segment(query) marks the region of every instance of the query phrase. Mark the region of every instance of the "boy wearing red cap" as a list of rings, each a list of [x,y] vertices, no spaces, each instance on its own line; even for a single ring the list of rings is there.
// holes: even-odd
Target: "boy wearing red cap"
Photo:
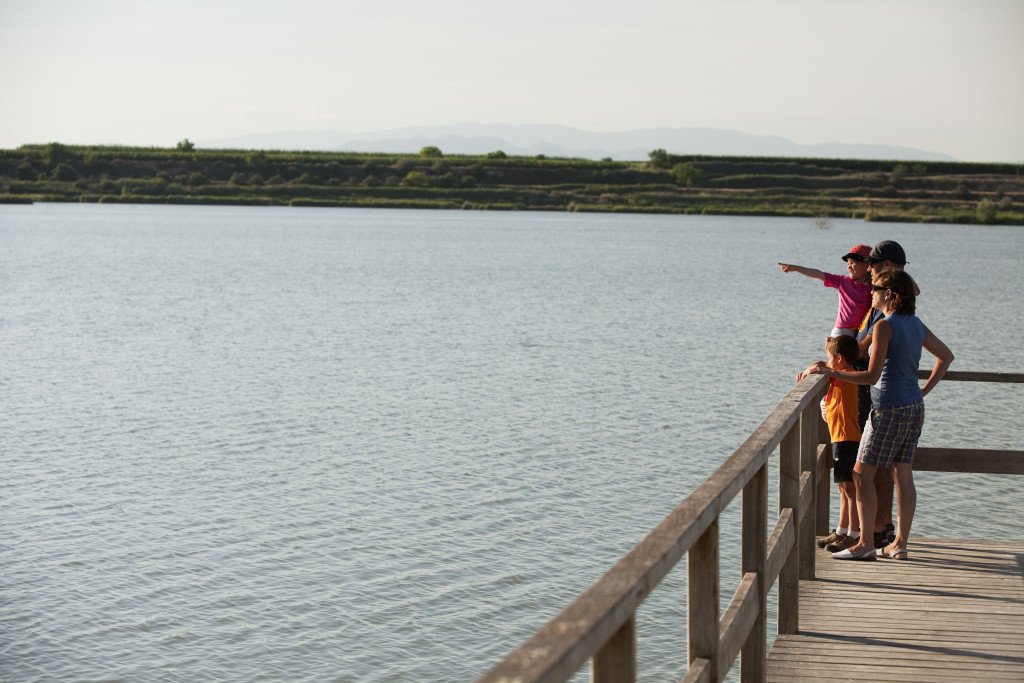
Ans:
[[[871,300],[871,285],[868,258],[871,253],[871,247],[866,245],[857,245],[841,258],[847,263],[848,276],[826,273],[819,270],[791,264],[778,263],[784,273],[797,272],[806,276],[822,280],[825,286],[837,289],[839,294],[839,308],[835,324],[830,336],[835,337],[842,335],[856,336],[858,327],[870,308]]]

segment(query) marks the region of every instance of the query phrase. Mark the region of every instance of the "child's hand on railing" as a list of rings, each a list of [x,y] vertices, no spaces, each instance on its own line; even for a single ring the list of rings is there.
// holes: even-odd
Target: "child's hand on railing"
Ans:
[[[819,368],[823,367],[827,368],[828,366],[825,361],[817,361],[802,372],[797,375],[797,383],[801,382],[803,379],[812,374],[821,374],[823,371]]]
[[[814,374],[823,374],[829,367],[826,361],[817,361],[802,372],[797,375],[797,384],[808,376]]]
[[[826,374],[826,372],[829,368],[828,363],[824,361],[818,361],[811,366],[810,366],[806,372],[806,374]]]

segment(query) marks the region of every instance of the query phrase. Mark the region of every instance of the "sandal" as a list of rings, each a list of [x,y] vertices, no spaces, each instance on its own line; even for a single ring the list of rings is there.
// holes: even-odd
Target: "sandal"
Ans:
[[[853,554],[850,549],[846,549],[839,552],[833,553],[832,558],[838,560],[847,560],[874,561],[876,558],[876,549],[869,549],[858,555]]]
[[[886,547],[881,550],[881,556],[897,560],[909,560],[907,548],[900,548],[893,544]]]
[[[876,549],[880,549],[892,543],[895,539],[895,526],[891,523],[886,525],[882,531],[873,534],[874,545]]]

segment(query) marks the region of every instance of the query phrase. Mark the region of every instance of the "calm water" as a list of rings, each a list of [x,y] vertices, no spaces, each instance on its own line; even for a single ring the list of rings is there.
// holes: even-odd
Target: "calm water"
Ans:
[[[1024,371],[1024,229],[836,222],[825,231],[804,219],[354,210],[38,205],[0,207],[0,448],[4,473],[0,482],[0,680],[462,681],[481,674],[603,573],[732,452],[792,386],[795,373],[817,358],[836,311],[836,295],[812,279],[779,273],[780,260],[843,272],[840,257],[855,244],[896,238],[906,249],[920,288],[919,315],[957,354],[954,370]],[[922,474],[916,535],[970,537],[1021,532],[1022,485],[1011,478]],[[923,444],[1017,449],[1024,438],[1021,389],[949,382],[930,395]],[[684,571],[677,571],[640,612],[639,647],[643,680],[678,678],[685,660]],[[725,528],[722,563],[729,575],[738,538]]]

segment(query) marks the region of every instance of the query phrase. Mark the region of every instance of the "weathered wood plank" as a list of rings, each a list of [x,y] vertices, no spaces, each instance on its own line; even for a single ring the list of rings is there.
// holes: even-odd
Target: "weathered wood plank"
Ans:
[[[798,542],[799,575],[801,579],[809,580],[814,578],[815,570],[815,554],[807,551],[814,548],[815,541],[814,526],[814,487],[812,473],[807,470],[801,473],[799,488],[799,508],[802,521],[798,526],[799,534]]]
[[[758,615],[759,603],[758,576],[752,572],[743,576],[731,602],[723,616],[719,633],[718,672],[725,672],[738,655],[754,622]]]
[[[785,665],[769,662],[769,680],[902,680],[921,681],[944,680],[975,681],[984,680],[1019,680],[1020,671],[1012,666],[989,665],[988,660],[972,657],[934,657],[921,661],[894,659],[883,649],[868,648],[858,652],[858,657],[865,661],[851,663],[846,660],[832,661],[807,657]],[[785,677],[777,677],[781,671],[788,671]]]
[[[965,472],[995,474],[1024,474],[1024,451],[1012,450],[994,450],[943,448],[919,447],[914,457],[913,466],[914,471]]]
[[[805,471],[801,474],[799,486],[799,509],[801,514],[804,515],[804,519],[809,519],[809,516],[813,509],[812,505],[814,502],[814,491],[812,478],[810,472]]]
[[[829,642],[823,638],[810,643],[808,639],[803,639],[799,642],[795,643],[789,640],[790,636],[782,636],[777,643],[778,653],[785,653],[793,658],[808,657],[816,658],[820,661],[828,661],[828,657],[836,654],[849,656],[849,644],[844,642]],[[927,664],[933,663],[935,659],[934,652],[926,648],[905,648],[901,655],[900,660],[904,662],[920,661]],[[1004,647],[990,649],[996,656],[992,658],[994,669],[1019,670],[1013,662],[1001,662],[997,655],[1003,654],[1018,658],[1021,654],[1020,650]],[[875,647],[889,647],[888,643],[884,646],[873,646],[868,642],[862,646],[868,649]],[[968,655],[957,655],[950,653],[955,657],[968,657]],[[912,646],[917,641],[905,641]]]
[[[848,666],[841,662],[833,663],[818,661],[802,662],[793,667],[784,668],[769,664],[768,681],[809,681],[817,683],[821,681],[874,681],[900,683],[964,683],[993,680],[1020,681],[1018,672],[995,672],[990,676],[988,670],[984,668],[984,662],[972,661],[957,664],[949,663],[944,667],[931,667],[924,669],[907,667],[898,662],[887,661],[881,653],[864,652],[859,655],[872,663],[854,667]]]
[[[820,551],[814,581],[801,581],[800,633],[779,635],[773,643],[766,665],[768,681],[868,680],[885,681],[909,681],[1024,680],[1024,564],[1024,543],[964,540],[960,541],[914,538],[910,546],[910,561],[840,562]]]
[[[921,606],[917,600],[895,600],[887,603],[887,609],[897,614],[901,608],[913,608],[915,616],[917,629],[925,629],[934,620],[940,627],[946,624],[950,618],[955,617],[960,624],[974,617],[983,622],[1000,623],[1005,615],[1008,620],[1005,626],[1019,625],[1024,632],[1024,626],[1018,622],[1019,617],[1015,606],[994,604],[986,605],[962,605],[960,601],[947,599],[945,605],[931,606]],[[862,622],[871,624],[880,632],[908,633],[906,626],[891,630],[884,622],[878,625],[876,616],[870,617],[861,617],[851,616],[847,621],[852,625]],[[814,608],[809,606],[807,610],[807,618],[820,617],[825,618],[835,615],[835,609]],[[835,601],[833,604],[844,609],[857,609],[858,603],[853,601],[843,602]],[[869,600],[876,596],[866,593],[861,600]]]
[[[764,465],[743,490],[742,499],[741,542],[741,572],[745,574],[752,573],[758,577],[757,615],[754,623],[741,650],[741,664],[740,675],[741,683],[763,683],[765,679],[765,660],[767,652],[767,588],[775,581],[767,582],[767,540],[766,535],[768,515],[768,467]]]
[[[591,660],[592,683],[631,683],[636,680],[635,617],[626,621],[613,636],[598,652]]]
[[[1024,383],[1024,373],[1008,373],[986,372],[964,371],[947,371],[942,381],[961,381],[984,382],[1009,383]],[[931,369],[927,369],[918,371],[919,379],[927,379],[931,373]]]
[[[768,555],[765,570],[765,579],[768,585],[773,585],[780,574],[795,540],[795,527],[792,521],[792,509],[785,509],[781,513],[777,524],[768,542]]]
[[[681,683],[712,683],[712,679],[710,674],[711,666],[709,659],[700,658],[691,662],[687,673],[684,677]]]
[[[799,578],[808,580],[813,579],[815,574],[815,554],[806,550],[814,548],[817,510],[815,502],[819,425],[822,421],[820,407],[811,403],[802,411],[800,422],[800,466],[801,472],[799,488],[800,504],[799,510],[797,547],[799,566]]]
[[[709,676],[717,681],[717,658],[719,646],[719,549],[718,526],[717,520],[704,532],[688,554],[688,574],[687,583],[688,597],[687,622],[688,644],[688,660],[692,662],[698,659],[706,659],[710,662]]]
[[[832,484],[832,475],[831,471],[833,464],[831,452],[831,444],[826,442],[830,439],[825,421],[821,420],[822,431],[819,435],[819,445],[815,464],[816,468],[815,481],[815,494],[816,504],[814,528],[815,535],[823,536],[829,534],[830,524],[830,492]]]
[[[796,633],[798,629],[799,611],[799,560],[795,545],[800,538],[800,446],[798,426],[794,426],[783,438],[780,444],[779,489],[779,499],[780,513],[788,508],[794,511],[790,519],[794,529],[794,543],[793,552],[787,554],[778,577],[779,610],[777,619],[779,633]]]

